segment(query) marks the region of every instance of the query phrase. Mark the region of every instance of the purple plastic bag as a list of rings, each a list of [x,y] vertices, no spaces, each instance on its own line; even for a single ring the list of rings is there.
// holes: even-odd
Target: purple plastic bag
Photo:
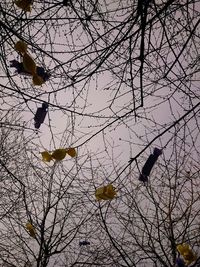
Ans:
[[[35,115],[34,119],[35,123],[35,128],[38,129],[39,129],[41,125],[44,121],[47,113],[48,104],[44,102],[42,105],[42,107],[38,108]]]
[[[139,180],[143,182],[147,182],[148,180],[148,176],[149,176],[152,169],[159,156],[160,155],[162,154],[162,150],[157,148],[154,148],[154,150],[153,154],[151,154],[144,165],[142,169],[142,171],[139,177]]]

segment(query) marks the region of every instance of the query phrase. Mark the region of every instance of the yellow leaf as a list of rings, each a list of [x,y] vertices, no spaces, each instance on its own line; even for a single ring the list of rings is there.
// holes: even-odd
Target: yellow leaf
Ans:
[[[96,189],[95,195],[97,200],[111,200],[115,197],[116,193],[114,188],[113,185],[109,184],[109,185]]]
[[[66,153],[72,157],[75,157],[77,154],[75,149],[73,148],[68,148],[66,152]]]
[[[25,42],[21,41],[17,41],[15,44],[15,50],[19,52],[19,53],[23,53],[22,54],[27,52],[27,44]]]
[[[43,161],[48,162],[50,162],[52,159],[52,157],[50,153],[46,151],[45,151],[41,152],[41,153]]]
[[[109,184],[107,187],[106,191],[106,195],[110,198],[113,199],[115,197],[116,193],[114,188],[112,184]]]
[[[29,12],[31,11],[31,5],[33,1],[34,0],[16,0],[14,3],[20,8],[24,11]]]
[[[191,251],[193,250],[189,250],[188,252],[183,254],[183,257],[187,265],[189,265],[197,259],[196,255]]]
[[[52,158],[54,158],[54,159],[59,161],[65,158],[67,151],[66,153],[66,149],[56,149],[52,154]]]
[[[101,200],[104,199],[105,201],[104,197],[105,187],[101,187],[97,189],[96,188],[95,196],[97,200]]]
[[[189,245],[184,243],[183,244],[177,245],[177,249],[180,254],[182,255],[189,250]]]
[[[177,249],[184,259],[184,261],[185,261],[187,265],[189,265],[198,258],[196,256],[191,249],[188,244],[183,243],[183,244],[178,245],[177,248]]]
[[[26,229],[28,230],[31,237],[36,238],[36,233],[35,229],[32,224],[28,222],[27,224],[26,222]]]
[[[33,84],[36,85],[40,86],[41,85],[44,83],[44,79],[43,81],[42,77],[38,76],[40,75],[35,74],[34,76],[33,74]]]
[[[24,53],[23,60],[23,66],[25,70],[33,75],[37,74],[36,73],[36,65],[34,61],[31,57],[32,56],[30,56],[26,53]]]

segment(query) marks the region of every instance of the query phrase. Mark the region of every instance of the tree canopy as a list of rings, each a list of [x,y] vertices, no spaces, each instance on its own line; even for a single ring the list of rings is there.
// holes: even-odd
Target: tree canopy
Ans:
[[[84,0],[53,0],[49,1],[33,0],[3,0],[0,4],[1,54],[0,77],[0,146],[1,191],[0,206],[0,267],[24,267],[69,266],[148,267],[200,266],[200,209],[200,193],[199,189],[200,177],[200,137],[199,115],[200,111],[199,69],[200,31],[200,1],[190,0]]]

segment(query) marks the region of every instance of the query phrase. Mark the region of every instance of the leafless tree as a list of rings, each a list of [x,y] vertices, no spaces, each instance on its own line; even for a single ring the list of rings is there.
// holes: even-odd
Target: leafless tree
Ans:
[[[31,12],[24,11],[12,1],[4,1],[0,3],[1,54],[0,79],[0,113],[1,149],[0,153],[1,183],[1,194],[0,207],[1,225],[0,244],[1,254],[0,259],[2,266],[133,266],[174,266],[178,254],[175,245],[187,241],[198,254],[199,238],[199,189],[199,110],[200,106],[199,81],[199,25],[200,1],[150,0],[136,1],[122,0],[86,1],[74,0],[31,1]],[[38,68],[42,68],[47,76],[42,86],[34,86],[31,73],[23,72],[23,53],[16,52],[15,45],[19,39],[28,45],[28,54],[32,57]],[[63,162],[43,163],[40,153],[45,150],[52,151],[60,147],[74,147],[78,154],[77,158],[66,158]],[[148,183],[142,183],[138,180],[145,162],[154,147],[159,147],[163,152],[150,175]],[[97,187],[111,183],[118,189],[117,197],[111,201],[96,202],[94,195]],[[34,128],[34,115],[43,102],[48,103],[48,112],[44,121],[39,130]],[[36,238],[30,236],[26,227],[27,222],[32,224],[36,233]],[[80,240],[89,240],[90,245],[80,246]],[[193,265],[199,267],[199,258]]]

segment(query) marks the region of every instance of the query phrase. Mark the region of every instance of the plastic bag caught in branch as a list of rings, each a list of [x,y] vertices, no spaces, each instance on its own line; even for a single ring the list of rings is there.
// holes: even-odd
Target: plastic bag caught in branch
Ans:
[[[180,258],[178,258],[177,257],[176,262],[177,267],[186,267],[185,264],[184,260]]]
[[[35,124],[35,128],[38,129],[39,129],[41,125],[44,121],[47,113],[48,104],[47,103],[43,103],[42,106],[43,107],[38,108],[34,118]]]
[[[157,148],[154,148],[154,150],[153,154],[150,155],[142,169],[142,171],[139,178],[140,181],[147,182],[148,180],[148,176],[149,176],[152,169],[159,156],[160,155],[162,154],[162,150]]]
[[[86,240],[82,241],[80,241],[79,244],[79,246],[85,246],[90,245],[90,242]]]
[[[36,238],[36,233],[35,229],[32,224],[28,222],[27,224],[26,222],[26,228],[28,231],[30,236],[34,238]]]
[[[38,67],[37,65],[36,71],[37,75],[41,77],[44,81],[45,83],[48,79],[49,81],[49,79],[51,75],[47,72],[45,70],[43,67]]]
[[[95,196],[97,200],[111,200],[116,196],[116,192],[112,184],[109,184],[109,185],[96,189]]]

